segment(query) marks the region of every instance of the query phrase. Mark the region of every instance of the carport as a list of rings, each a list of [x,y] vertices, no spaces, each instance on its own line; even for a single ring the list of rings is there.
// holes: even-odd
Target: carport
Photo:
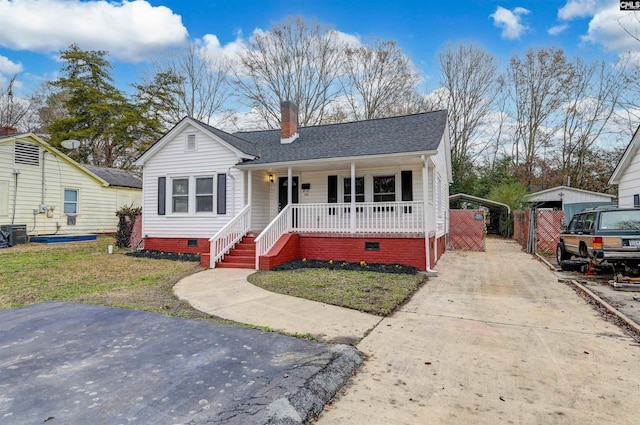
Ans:
[[[466,194],[459,193],[449,197],[450,209],[450,232],[448,245],[450,249],[484,250],[484,234],[495,234],[509,237],[511,233],[511,211],[508,205],[495,201]]]

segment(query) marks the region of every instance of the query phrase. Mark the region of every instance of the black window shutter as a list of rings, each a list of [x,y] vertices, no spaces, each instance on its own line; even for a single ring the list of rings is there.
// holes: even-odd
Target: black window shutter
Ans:
[[[402,201],[412,201],[413,199],[412,190],[413,192],[412,179],[412,173],[411,169],[406,171],[401,171],[401,177],[402,197]]]
[[[640,207],[640,194],[634,194],[634,207]]]
[[[226,214],[226,174],[217,174],[217,214]]]
[[[338,183],[337,175],[329,175],[328,178],[328,197],[327,202],[330,203],[337,203],[338,201],[338,187],[337,183]]]
[[[166,215],[166,177],[158,177],[158,202],[157,211],[158,215]]]

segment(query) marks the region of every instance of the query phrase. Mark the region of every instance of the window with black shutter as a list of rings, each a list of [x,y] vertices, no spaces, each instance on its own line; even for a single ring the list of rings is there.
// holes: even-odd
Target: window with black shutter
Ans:
[[[158,177],[158,205],[157,207],[158,215],[166,215],[166,177]]]
[[[327,203],[338,203],[338,175],[328,175],[327,199]],[[329,207],[329,215],[335,215],[336,211],[335,207]]]
[[[412,170],[401,171],[401,193],[402,201],[408,202],[413,201],[412,173]],[[404,213],[412,213],[412,206],[404,206],[403,209]]]
[[[217,174],[217,214],[226,214],[226,203],[227,199],[226,192],[226,174]]]

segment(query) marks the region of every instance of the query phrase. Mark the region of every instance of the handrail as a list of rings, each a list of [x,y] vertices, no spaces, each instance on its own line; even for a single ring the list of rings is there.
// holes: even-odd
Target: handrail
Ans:
[[[256,269],[259,269],[259,257],[269,251],[283,234],[290,230],[291,226],[291,204],[287,204],[280,212],[262,232],[255,238],[256,248]]]
[[[354,205],[350,203],[320,203],[292,204],[292,230],[296,232],[311,233],[379,233],[402,232],[424,232],[424,207],[422,201],[404,201],[400,202],[359,202]],[[352,207],[355,207],[355,218],[352,213]]]
[[[229,222],[216,233],[213,237],[209,239],[210,243],[210,267],[215,269],[215,264],[225,256],[242,238],[249,230],[250,223],[249,222],[251,207],[247,205]]]

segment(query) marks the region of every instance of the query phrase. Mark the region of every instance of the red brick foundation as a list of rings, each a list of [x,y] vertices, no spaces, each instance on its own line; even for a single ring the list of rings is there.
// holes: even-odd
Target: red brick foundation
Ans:
[[[289,233],[284,235],[279,239],[271,250],[265,255],[259,257],[259,270],[269,270],[279,265],[296,259],[301,258],[300,251],[300,235],[298,234]]]
[[[364,238],[304,235],[289,234],[283,236],[267,255],[260,257],[259,266],[261,270],[268,270],[280,264],[299,258],[356,262],[364,261],[368,263],[379,263],[386,264],[395,263],[415,267],[424,272],[426,265],[426,256],[424,238],[382,238],[378,237]],[[374,242],[379,243],[379,250],[365,250],[365,242]]]
[[[154,250],[179,253],[209,253],[210,249],[210,244],[208,238],[146,238],[144,242],[144,246],[146,250]],[[196,241],[196,246],[188,246],[188,241]]]

